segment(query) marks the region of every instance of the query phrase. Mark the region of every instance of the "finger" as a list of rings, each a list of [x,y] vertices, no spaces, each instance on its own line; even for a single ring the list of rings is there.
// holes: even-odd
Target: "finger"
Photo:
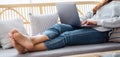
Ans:
[[[83,21],[82,23],[83,25],[87,23],[87,21]]]
[[[89,22],[86,22],[85,25],[89,25]]]

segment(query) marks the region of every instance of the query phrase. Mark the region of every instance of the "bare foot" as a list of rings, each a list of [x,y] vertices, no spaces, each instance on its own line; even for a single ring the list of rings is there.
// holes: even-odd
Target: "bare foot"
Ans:
[[[16,48],[16,50],[20,53],[18,54],[23,54],[27,52],[24,47],[23,47],[14,40],[11,33],[9,33],[10,39],[11,42],[14,48]]]
[[[30,37],[28,37],[25,35],[24,35],[17,30],[15,29],[14,29],[9,33],[12,34],[15,41],[25,48],[29,50],[33,48],[33,44],[29,38]]]

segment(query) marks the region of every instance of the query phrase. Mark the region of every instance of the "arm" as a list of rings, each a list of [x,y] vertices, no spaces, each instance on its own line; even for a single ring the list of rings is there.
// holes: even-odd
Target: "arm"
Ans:
[[[96,20],[98,26],[99,25],[105,27],[113,28],[118,27],[120,27],[120,16],[118,17],[114,17],[110,19],[106,19]]]
[[[86,13],[86,14],[79,18],[82,18],[79,20],[84,21],[88,19],[91,19],[94,15],[93,16],[93,11],[92,10]]]

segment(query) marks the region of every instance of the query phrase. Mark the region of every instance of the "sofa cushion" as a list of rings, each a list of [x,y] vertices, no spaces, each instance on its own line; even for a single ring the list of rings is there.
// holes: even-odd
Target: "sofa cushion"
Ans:
[[[103,44],[99,44],[85,45],[71,46],[69,46],[64,48],[52,50],[47,51],[35,52],[25,54],[19,55],[15,49],[10,49],[4,50],[0,49],[0,55],[1,53],[0,57],[58,57],[63,56],[76,54],[80,54],[94,52],[108,51],[112,50],[116,50],[120,49],[120,43],[101,43]]]
[[[32,23],[30,23],[32,31],[32,35],[36,35],[43,32],[52,26],[56,24],[58,20],[58,16],[57,13],[53,13],[55,14],[42,15],[30,15],[30,22]]]
[[[23,22],[21,18],[17,18],[17,19],[8,20],[4,21],[0,21],[0,43],[3,49],[6,49],[12,47],[12,44],[10,42],[8,33],[14,28],[16,28],[21,32],[24,34],[27,34],[26,30],[25,30]]]

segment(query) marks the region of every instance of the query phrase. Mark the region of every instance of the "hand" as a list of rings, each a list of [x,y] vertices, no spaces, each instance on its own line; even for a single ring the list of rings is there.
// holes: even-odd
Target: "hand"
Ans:
[[[88,20],[83,21],[82,24],[85,25],[97,25],[97,21],[88,19]]]

